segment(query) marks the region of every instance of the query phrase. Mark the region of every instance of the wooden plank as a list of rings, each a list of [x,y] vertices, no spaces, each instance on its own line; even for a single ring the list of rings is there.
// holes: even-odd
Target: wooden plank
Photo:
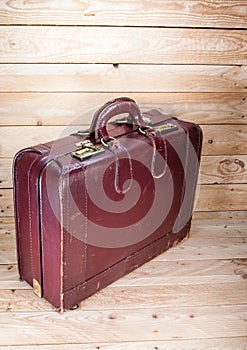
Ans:
[[[200,168],[200,172],[199,183],[202,184],[241,183],[247,183],[247,170],[246,172],[247,156],[245,155],[235,155],[231,156],[202,156]],[[11,158],[0,158],[0,188],[12,188],[12,168],[13,162]]]
[[[137,308],[176,307],[197,306],[230,305],[247,304],[247,285],[244,280],[240,283],[207,284],[207,286],[198,284],[194,285],[162,286],[138,286],[129,286],[126,288],[116,286],[107,288],[87,299],[80,304],[80,308],[84,310],[119,309]],[[11,302],[10,292],[2,291],[3,301],[9,298],[9,302]],[[26,294],[30,295],[31,291],[20,291],[23,295],[23,303],[25,304]],[[24,304],[24,310],[27,311]],[[15,298],[13,304],[15,305]]]
[[[23,148],[40,143],[43,143],[60,138],[69,134],[88,127],[84,125],[69,125],[65,126],[26,126],[4,127],[0,127],[0,138],[2,144],[0,150],[0,157],[5,158],[13,157],[17,151]],[[213,125],[202,125],[203,135],[204,133],[202,155],[241,155],[247,153],[247,145],[246,141],[247,135],[247,125],[221,125],[217,126]]]
[[[86,126],[81,125],[79,126],[73,125],[75,126],[66,125],[68,126],[39,126],[33,127],[29,126],[21,127],[0,127],[0,138],[2,144],[0,150],[0,157],[13,157],[17,151],[23,148],[33,145],[50,141],[70,135],[72,133],[85,128]]]
[[[189,64],[203,64],[234,65],[246,64],[247,53],[246,49],[247,45],[246,33],[241,30],[203,29],[198,30],[190,29],[164,28],[96,27],[84,27],[34,26],[30,27],[16,26],[2,26],[0,34],[0,43],[1,51],[0,62],[5,63],[113,63],[138,63]]]
[[[5,216],[11,216],[11,218],[14,214],[13,199],[13,190],[11,189],[0,189],[0,217]],[[8,231],[5,232],[8,234]]]
[[[116,97],[117,93],[25,93],[0,93],[0,112],[1,116],[0,123],[1,126],[20,125],[44,125],[89,124],[95,111],[106,102]],[[128,96],[137,101],[142,111],[156,108],[165,113],[185,120],[201,124],[247,124],[247,93],[198,93],[167,93],[137,93],[127,92]],[[188,87],[181,84],[181,90]],[[174,85],[170,85],[170,89],[174,89]],[[16,88],[23,88],[23,84]],[[150,83],[149,88],[152,88]],[[131,90],[131,83],[129,87]]]
[[[0,234],[0,243],[1,241],[0,250],[0,264],[5,264],[12,265],[17,263],[16,247],[16,243],[15,234],[13,233],[9,234],[9,233],[5,234]]]
[[[224,210],[226,211],[209,211],[211,212],[203,211],[198,211],[193,213],[193,220],[212,220],[216,221],[219,219],[227,220],[230,219],[238,219],[247,220],[247,211],[245,210],[237,211],[231,211]]]
[[[211,184],[234,183],[247,183],[247,166],[246,168],[247,160],[247,155],[243,155],[239,156],[203,156],[201,160],[200,171],[199,184]]]
[[[226,283],[242,283],[247,272],[247,259],[230,259],[228,260],[197,260],[196,262],[193,260],[169,261],[151,261],[115,282],[111,286],[125,287],[134,286],[157,286],[200,285]],[[21,282],[20,283],[16,264],[8,264],[4,265],[0,265],[0,290],[7,289],[32,289],[26,282]]]
[[[225,66],[209,65],[174,65],[175,61],[170,65],[144,65],[140,64],[135,65],[129,64],[120,64],[114,67],[112,64],[69,64],[65,65],[55,64],[0,64],[0,91],[5,92],[28,92],[32,91],[45,92],[80,92],[84,91],[105,92],[114,92],[114,98],[118,92],[187,92],[244,92],[246,98],[247,74],[247,70],[246,66],[229,66],[230,62]],[[103,99],[103,95],[99,100],[86,95],[90,102],[92,107],[99,108],[100,101],[104,102],[108,99]],[[156,96],[148,94],[148,104],[155,100]],[[79,98],[82,108],[84,99]],[[84,111],[88,108],[88,104],[81,110]],[[116,58],[112,63],[121,61]],[[233,108],[241,108],[241,101],[238,106]]]
[[[13,160],[9,158],[1,158],[0,161],[0,188],[7,188],[12,187],[12,168]]]
[[[245,0],[230,0],[226,1],[218,0],[203,0],[199,2],[194,0],[176,1],[171,0],[153,1],[151,7],[149,0],[140,0],[130,3],[126,1],[120,4],[114,1],[102,0],[98,0],[91,2],[81,2],[77,0],[68,0],[58,3],[52,1],[44,0],[32,3],[20,1],[12,1],[2,0],[0,8],[0,24],[31,24],[76,25],[116,25],[147,26],[186,27],[211,27],[234,28],[247,28],[247,6]]]
[[[229,126],[229,125],[214,126],[212,125],[202,125],[203,135],[204,140],[203,145],[202,153],[205,155],[220,155],[243,154],[247,154],[247,142],[246,144],[247,136],[247,126],[243,125],[242,126],[234,125]]]
[[[195,204],[195,211],[209,211],[232,210],[247,210],[247,203],[242,198],[246,198],[247,188],[247,184],[221,184],[219,185],[200,185],[197,192]],[[0,189],[0,216],[13,216],[13,193],[12,189]]]
[[[232,306],[191,307],[183,308],[168,308],[116,310],[88,311],[76,310],[73,312],[68,312],[61,315],[56,312],[14,313],[0,313],[1,339],[1,345],[57,344],[65,342],[69,343],[94,342],[134,341],[167,340],[179,337],[179,339],[205,339],[219,337],[237,337],[246,335],[246,318],[247,306],[243,305],[237,306]]]
[[[236,283],[244,281],[247,270],[247,263],[246,259],[237,259],[221,260],[195,260],[167,261],[151,261],[129,274],[115,282],[114,282],[113,286],[123,287],[134,286],[147,286],[151,285],[155,286],[157,285],[164,286],[195,285],[199,284],[202,285],[218,283]]]
[[[213,239],[213,237],[225,239],[232,238],[247,238],[247,231],[246,220],[228,219],[227,220],[223,219],[219,219],[215,220],[211,218],[212,219],[197,220],[193,220],[191,228],[192,230],[192,234],[205,239]]]
[[[247,255],[247,251],[246,238],[218,238],[214,240],[206,238],[204,239],[200,237],[193,236],[190,240],[186,242],[186,241],[169,250],[165,253],[155,258],[155,261],[168,261],[191,260],[197,260],[204,259],[202,260],[213,259],[245,259]]]
[[[183,340],[179,339],[175,340],[150,341],[140,342],[116,342],[104,343],[106,342],[94,343],[94,342],[86,344],[87,343],[73,344],[69,343],[59,344],[59,349],[57,345],[42,345],[42,350],[59,350],[57,349],[66,350],[68,349],[75,350],[79,349],[88,350],[102,349],[107,350],[148,350],[152,349],[161,350],[188,350],[195,349],[206,350],[210,349],[225,350],[242,350],[246,348],[247,342],[247,337],[233,337],[235,338],[225,337],[227,338],[209,339],[195,339]],[[13,345],[15,346],[8,346],[9,349],[22,350],[39,350],[41,345],[30,345],[19,346]]]
[[[15,232],[14,219],[14,217],[12,216],[8,217],[0,217],[0,235],[3,234],[7,234],[5,235],[11,234]]]
[[[20,281],[19,278],[18,269],[16,264],[7,264],[3,265],[4,264],[0,265],[0,290],[6,289],[14,292],[14,290],[18,289],[33,289],[24,281]]]
[[[247,254],[246,235],[246,224],[237,230],[245,232],[239,236],[232,237],[229,233],[230,232],[228,228],[220,228],[223,230],[223,234],[218,234],[219,230],[214,230],[210,231],[210,225],[204,227],[194,231],[192,227],[191,239],[181,244],[160,256],[156,258],[159,261],[170,261],[193,260],[229,259],[246,259]],[[15,234],[2,234],[0,237],[1,246],[0,244],[0,264],[16,264],[16,249]]]
[[[96,310],[141,309],[155,309],[161,307],[171,308],[178,307],[191,307],[204,306],[239,305],[247,303],[247,284],[243,279],[240,283],[218,283],[205,285],[205,284],[169,286],[151,285],[147,286],[130,286],[126,287],[110,286],[80,303],[80,309],[84,311],[89,310]],[[53,307],[43,299],[38,298],[31,289],[25,290],[0,290],[0,312],[11,311],[11,312],[52,311]]]
[[[196,211],[206,211],[229,210],[247,210],[247,203],[242,198],[246,198],[247,192],[247,184],[222,184],[218,185],[216,184],[214,185],[201,185],[198,187],[198,191],[196,199],[195,208]]]
[[[222,212],[207,212],[208,215],[202,215],[202,212],[194,212],[193,219],[191,229],[193,233],[199,237],[213,239],[214,237],[221,238],[232,238],[236,237],[241,238],[247,238],[246,216],[247,212]],[[0,217],[0,235],[10,235],[15,234],[14,216],[10,216],[8,217]],[[232,213],[238,214],[234,218],[230,218]],[[229,213],[228,217],[225,215],[221,217],[221,213]],[[217,213],[218,217],[213,214]],[[203,214],[207,214],[204,211]],[[207,229],[210,227],[210,230]]]

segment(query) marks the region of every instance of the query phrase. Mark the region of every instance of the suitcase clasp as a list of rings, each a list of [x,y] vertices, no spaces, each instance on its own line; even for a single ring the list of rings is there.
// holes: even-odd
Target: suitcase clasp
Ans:
[[[173,123],[165,123],[167,124],[158,125],[158,126],[154,128],[161,134],[167,133],[178,129],[177,125]]]
[[[89,158],[92,156],[100,154],[104,152],[104,148],[95,144],[94,146],[90,140],[85,140],[74,144],[78,147],[81,147],[81,149],[74,151],[70,154],[74,157],[80,160],[84,160]]]
[[[40,297],[42,297],[42,290],[41,286],[37,280],[35,279],[33,279],[33,289],[34,293]]]

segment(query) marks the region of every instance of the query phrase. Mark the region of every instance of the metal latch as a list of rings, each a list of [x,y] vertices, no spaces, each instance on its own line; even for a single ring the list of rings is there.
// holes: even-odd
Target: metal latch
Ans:
[[[74,157],[80,160],[84,160],[89,158],[92,156],[100,154],[104,152],[105,151],[103,147],[97,145],[93,145],[91,141],[89,140],[85,140],[75,144],[76,146],[82,148],[71,153],[73,157]]]
[[[33,289],[34,293],[40,297],[42,297],[42,290],[41,286],[37,280],[35,279],[33,279]]]
[[[178,129],[177,125],[172,123],[165,123],[167,124],[157,125],[159,126],[154,126],[155,130],[156,130],[161,134],[168,133],[170,132]]]

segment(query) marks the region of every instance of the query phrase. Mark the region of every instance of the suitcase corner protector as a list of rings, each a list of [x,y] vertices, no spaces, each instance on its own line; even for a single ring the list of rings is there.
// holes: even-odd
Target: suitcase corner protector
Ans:
[[[42,295],[42,289],[40,284],[34,277],[33,282],[33,289],[34,293],[40,297],[41,299]]]

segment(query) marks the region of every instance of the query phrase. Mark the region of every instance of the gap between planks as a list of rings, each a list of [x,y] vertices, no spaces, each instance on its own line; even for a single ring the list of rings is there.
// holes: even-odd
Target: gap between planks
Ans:
[[[152,350],[190,350],[194,349],[207,350],[211,349],[224,350],[242,350],[246,348],[247,344],[247,337],[226,337],[222,338],[215,338],[200,340],[202,339],[188,339],[190,340],[177,339],[158,341],[160,340],[147,341],[143,341],[127,342],[123,341],[113,342],[92,342],[89,344],[83,342],[79,344],[67,343],[66,342],[62,344],[59,343],[51,345],[52,344],[36,345],[35,343],[31,345],[23,345],[19,346],[13,345],[8,346],[8,349],[23,350],[39,350],[42,346],[42,350],[78,350],[76,349],[83,350],[124,350]],[[0,349],[5,349],[5,347],[0,347]]]
[[[67,0],[66,3],[61,2],[58,7],[55,2],[46,0],[36,3],[17,3],[13,6],[8,0],[3,0],[3,4],[0,15],[0,20],[1,24],[14,25],[20,24],[25,25],[88,25],[135,26],[146,26],[147,24],[152,27],[157,26],[176,27],[195,27],[246,28],[247,26],[245,14],[247,10],[245,0],[215,1],[204,0],[199,2],[191,0],[180,1],[170,0],[153,0],[151,7],[149,0],[137,0],[133,3],[123,2],[120,7],[117,2],[105,0],[96,0],[92,2],[84,2],[72,0]]]

